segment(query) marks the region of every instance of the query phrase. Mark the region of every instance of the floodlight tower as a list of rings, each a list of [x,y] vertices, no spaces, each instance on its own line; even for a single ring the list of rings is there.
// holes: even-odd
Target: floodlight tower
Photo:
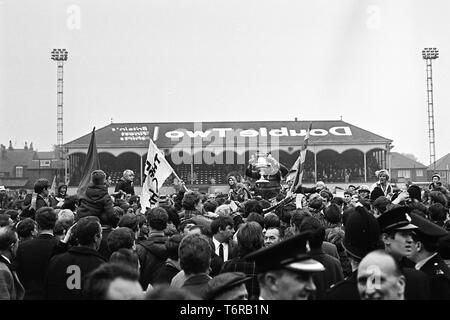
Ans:
[[[424,48],[422,51],[422,56],[426,61],[427,83],[427,89],[428,111],[428,116],[429,138],[430,160],[430,166],[432,163],[434,172],[436,168],[435,147],[435,141],[434,118],[433,95],[432,68],[432,60],[439,58],[439,51],[435,48]]]
[[[51,59],[57,62],[57,145],[59,149],[59,155],[60,159],[64,159],[64,179],[66,185],[68,183],[67,164],[67,160],[64,152],[63,151],[63,66],[68,57],[68,53],[66,49],[54,49],[51,53]]]

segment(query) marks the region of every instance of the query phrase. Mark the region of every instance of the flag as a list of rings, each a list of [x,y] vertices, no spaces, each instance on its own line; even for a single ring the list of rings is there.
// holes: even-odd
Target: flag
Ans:
[[[159,199],[160,194],[159,193],[160,188],[165,181],[173,172],[172,168],[165,158],[163,153],[159,150],[152,140],[150,139],[149,147],[147,155],[147,159],[145,165],[145,171],[144,169],[142,192],[140,201],[142,206],[141,212],[144,213],[147,208],[151,208],[155,206]]]
[[[302,182],[303,173],[305,160],[306,160],[306,156],[308,143],[309,142],[310,132],[312,128],[312,123],[310,123],[309,127],[306,133],[302,147],[300,151],[300,154],[298,158],[292,167],[286,179],[287,182],[292,180],[292,186],[290,190],[294,192],[296,190],[301,186]]]
[[[56,181],[56,176],[55,174],[50,190],[50,194],[55,195],[56,193],[57,186]]]
[[[92,132],[89,146],[85,164],[84,165],[82,173],[82,178],[78,187],[77,193],[78,197],[79,197],[85,193],[88,185],[91,181],[91,173],[95,170],[100,170],[100,164],[98,155],[97,151],[95,135],[95,126]]]

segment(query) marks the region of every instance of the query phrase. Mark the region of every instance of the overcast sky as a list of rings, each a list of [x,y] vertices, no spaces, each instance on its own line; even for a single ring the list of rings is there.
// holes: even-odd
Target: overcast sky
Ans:
[[[56,142],[56,63],[49,58],[52,48],[67,48],[70,57],[64,68],[64,143],[90,132],[93,126],[99,128],[113,122],[285,120],[331,120],[340,119],[393,140],[394,151],[415,154],[423,164],[429,165],[428,129],[425,62],[420,55],[423,47],[438,47],[441,57],[433,62],[436,141],[436,159],[450,152],[450,137],[447,133],[450,117],[449,71],[450,67],[450,2],[446,0],[423,1],[415,0],[324,0],[320,1],[276,0],[141,0],[67,1],[1,0],[0,5],[0,142],[6,145],[10,139],[20,149],[26,140],[42,151],[50,150]]]

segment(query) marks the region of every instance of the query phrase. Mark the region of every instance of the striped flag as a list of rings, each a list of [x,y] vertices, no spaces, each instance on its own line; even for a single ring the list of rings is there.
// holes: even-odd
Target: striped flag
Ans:
[[[292,185],[290,190],[293,192],[294,191],[299,187],[302,185],[302,180],[307,150],[310,134],[310,132],[312,128],[312,123],[310,123],[309,127],[306,133],[302,147],[300,151],[300,154],[298,158],[292,167],[286,179],[287,182],[292,181],[293,181]]]

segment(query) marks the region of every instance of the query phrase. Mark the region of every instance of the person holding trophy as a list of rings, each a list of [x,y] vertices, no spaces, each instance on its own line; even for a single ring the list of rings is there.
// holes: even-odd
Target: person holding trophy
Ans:
[[[280,193],[281,187],[280,181],[289,173],[288,168],[281,164],[269,153],[258,152],[250,158],[248,166],[246,170],[246,176],[254,179],[258,179],[255,183],[255,195],[260,195],[264,199],[269,200],[275,197]]]

